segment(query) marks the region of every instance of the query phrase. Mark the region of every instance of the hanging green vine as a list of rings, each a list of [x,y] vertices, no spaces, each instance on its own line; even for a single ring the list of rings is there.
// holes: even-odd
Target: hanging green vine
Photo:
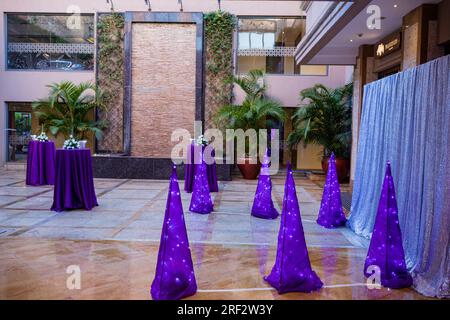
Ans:
[[[205,28],[206,58],[206,89],[205,96],[206,112],[205,117],[207,127],[212,127],[212,118],[220,107],[231,102],[232,94],[232,85],[230,79],[233,75],[233,34],[236,27],[236,17],[229,13],[220,10],[213,12],[204,14]]]
[[[103,140],[99,142],[99,149],[104,151],[115,152],[121,152],[123,144],[123,92],[124,76],[123,72],[124,56],[123,42],[124,36],[124,18],[122,14],[114,12],[109,14],[103,14],[99,15],[97,25],[97,40],[98,44],[97,61],[98,74],[97,75],[97,83],[104,93],[104,97],[107,113],[101,112],[99,115],[109,123],[109,127],[104,136]]]

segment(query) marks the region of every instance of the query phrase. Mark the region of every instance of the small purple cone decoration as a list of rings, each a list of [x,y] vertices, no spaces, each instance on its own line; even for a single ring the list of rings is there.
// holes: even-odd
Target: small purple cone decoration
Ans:
[[[369,248],[365,263],[364,270],[365,276],[368,277],[372,275],[370,266],[378,267],[380,271],[381,285],[392,289],[410,287],[412,284],[412,277],[407,271],[398,216],[398,211],[393,180],[391,173],[390,162],[387,162],[385,176],[373,231]]]
[[[336,228],[344,225],[347,221],[344,213],[342,207],[340,191],[340,188],[336,171],[335,158],[334,153],[332,153],[328,162],[328,170],[324,187],[322,199],[319,213],[317,221],[318,224],[327,228]]]
[[[324,285],[316,274],[311,268],[308,252],[306,245],[301,219],[300,212],[293,175],[290,162],[288,163],[281,218],[278,240],[276,260],[271,272],[265,279],[273,287],[281,294],[288,292],[311,292],[319,289]]]
[[[200,150],[199,153],[200,164],[194,164],[194,171],[193,190],[189,210],[192,212],[203,214],[208,214],[213,211],[213,204],[210,193],[207,174],[207,169],[206,164],[203,157],[203,153],[201,148],[197,148]]]
[[[272,185],[270,176],[269,171],[269,167],[270,161],[268,155],[268,149],[266,151],[258,180],[258,183],[255,195],[252,209],[251,214],[256,217],[266,219],[273,219],[277,218],[279,214],[275,208],[272,199],[271,195],[272,189]]]
[[[181,197],[176,172],[176,166],[174,166],[172,172],[161,238],[156,268],[155,277],[151,286],[151,295],[154,300],[177,300],[195,294],[197,290],[197,286],[193,266],[184,218]]]

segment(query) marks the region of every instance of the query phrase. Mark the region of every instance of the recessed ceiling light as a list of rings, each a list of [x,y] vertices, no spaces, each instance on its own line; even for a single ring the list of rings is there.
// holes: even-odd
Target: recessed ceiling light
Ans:
[[[393,7],[396,8],[399,6],[396,4],[394,4]]]
[[[353,42],[353,39],[350,39],[350,42]]]

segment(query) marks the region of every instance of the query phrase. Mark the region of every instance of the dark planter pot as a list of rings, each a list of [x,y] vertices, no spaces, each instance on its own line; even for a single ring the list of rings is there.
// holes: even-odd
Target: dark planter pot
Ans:
[[[336,166],[336,170],[338,178],[338,180],[340,183],[349,181],[348,180],[350,171],[350,161],[349,159],[341,158],[335,158]],[[327,174],[328,168],[328,163],[329,157],[323,157],[322,162],[322,168],[325,174]]]
[[[245,162],[243,163],[238,163],[237,165],[244,179],[253,180],[254,180],[258,177],[259,171],[260,173],[261,164],[259,161],[255,164],[250,163],[250,158],[245,158]]]

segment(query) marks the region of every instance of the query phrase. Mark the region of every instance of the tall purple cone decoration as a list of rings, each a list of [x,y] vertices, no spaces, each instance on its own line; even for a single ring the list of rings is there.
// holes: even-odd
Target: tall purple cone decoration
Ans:
[[[199,149],[199,154],[200,164],[194,164],[194,173],[193,190],[189,210],[192,212],[203,214],[208,214],[213,211],[213,204],[210,193],[207,174],[207,168],[203,156],[202,148],[196,148]]]
[[[365,263],[364,270],[365,276],[368,277],[372,275],[372,266],[378,267],[380,271],[381,285],[391,288],[403,288],[412,286],[412,277],[407,271],[398,216],[398,211],[393,180],[391,173],[390,162],[387,162],[386,171],[376,217],[375,223],[369,248]]]
[[[195,294],[197,290],[197,286],[193,266],[184,218],[181,197],[176,172],[176,166],[174,166],[172,172],[161,238],[156,268],[155,277],[151,286],[151,295],[154,300],[177,300]]]
[[[272,185],[269,170],[270,162],[268,154],[268,149],[266,151],[258,179],[258,183],[255,195],[252,209],[251,214],[256,217],[266,219],[273,219],[277,218],[279,214],[275,208],[272,199],[271,195],[272,189]]]
[[[301,220],[299,204],[297,198],[295,184],[290,162],[288,163],[281,218],[278,240],[276,260],[271,272],[265,279],[273,287],[281,294],[288,292],[310,292],[319,289],[323,286],[322,282],[313,270],[312,270],[307,249]]]
[[[322,199],[319,213],[317,221],[318,224],[323,226],[326,228],[334,228],[342,226],[346,223],[346,218],[342,208],[340,189],[336,169],[335,158],[334,153],[332,153],[328,162],[328,170],[326,180],[324,187]]]

